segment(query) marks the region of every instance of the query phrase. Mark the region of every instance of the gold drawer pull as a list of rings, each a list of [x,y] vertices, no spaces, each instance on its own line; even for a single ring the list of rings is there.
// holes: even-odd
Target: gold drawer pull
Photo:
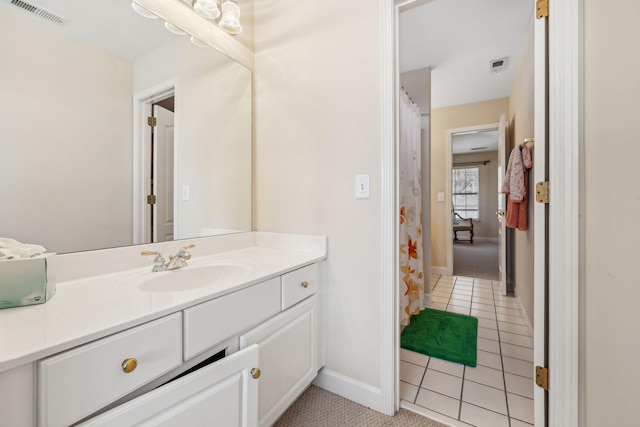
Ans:
[[[303,281],[302,283],[301,281],[301,285],[303,288],[307,288],[309,284],[308,281]]]
[[[257,379],[259,378],[261,374],[261,370],[258,368],[254,368],[251,370],[251,374],[253,379]]]
[[[133,358],[127,358],[129,359],[125,359],[122,363],[122,368],[125,373],[130,373],[134,371],[137,367],[138,364],[137,359]]]

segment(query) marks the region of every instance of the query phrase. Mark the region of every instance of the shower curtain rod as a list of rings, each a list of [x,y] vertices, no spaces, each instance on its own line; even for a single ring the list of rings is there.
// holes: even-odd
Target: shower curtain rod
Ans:
[[[401,88],[401,89],[407,96],[411,102],[411,103],[416,104],[412,99],[406,90],[402,85]]]

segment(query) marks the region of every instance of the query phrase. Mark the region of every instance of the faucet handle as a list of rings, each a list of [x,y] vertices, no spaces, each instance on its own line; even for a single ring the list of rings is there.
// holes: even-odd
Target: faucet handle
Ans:
[[[186,250],[190,249],[195,248],[196,245],[195,244],[191,244],[181,248],[178,253],[184,260],[188,260],[191,258],[191,254]]]
[[[155,256],[153,263],[154,265],[152,272],[164,271],[165,269],[165,260],[164,258],[159,252],[155,251],[142,251],[141,254],[143,256]]]

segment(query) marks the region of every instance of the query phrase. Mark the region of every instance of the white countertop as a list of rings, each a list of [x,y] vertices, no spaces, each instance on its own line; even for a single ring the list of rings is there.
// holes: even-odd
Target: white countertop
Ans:
[[[168,272],[151,273],[151,263],[145,267],[122,270],[114,273],[85,277],[58,283],[56,295],[46,304],[12,308],[0,310],[0,372],[112,334],[217,297],[233,292],[287,272],[326,258],[326,244],[322,245],[322,238],[309,237],[316,240],[307,247],[301,239],[294,237],[290,246],[285,236],[262,232],[256,239],[259,245],[198,256],[194,250],[188,267]],[[174,292],[148,292],[140,289],[140,280],[156,274],[171,274],[177,277],[191,267],[195,268],[210,263],[237,263],[248,267],[242,274],[219,278],[208,286]],[[265,243],[272,243],[271,247],[264,247]]]

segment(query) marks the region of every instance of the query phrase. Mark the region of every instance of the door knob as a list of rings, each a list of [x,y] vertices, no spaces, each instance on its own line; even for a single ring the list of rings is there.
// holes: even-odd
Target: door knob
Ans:
[[[504,211],[499,210],[499,211],[496,212],[496,215],[501,216],[503,216],[505,214]]]

